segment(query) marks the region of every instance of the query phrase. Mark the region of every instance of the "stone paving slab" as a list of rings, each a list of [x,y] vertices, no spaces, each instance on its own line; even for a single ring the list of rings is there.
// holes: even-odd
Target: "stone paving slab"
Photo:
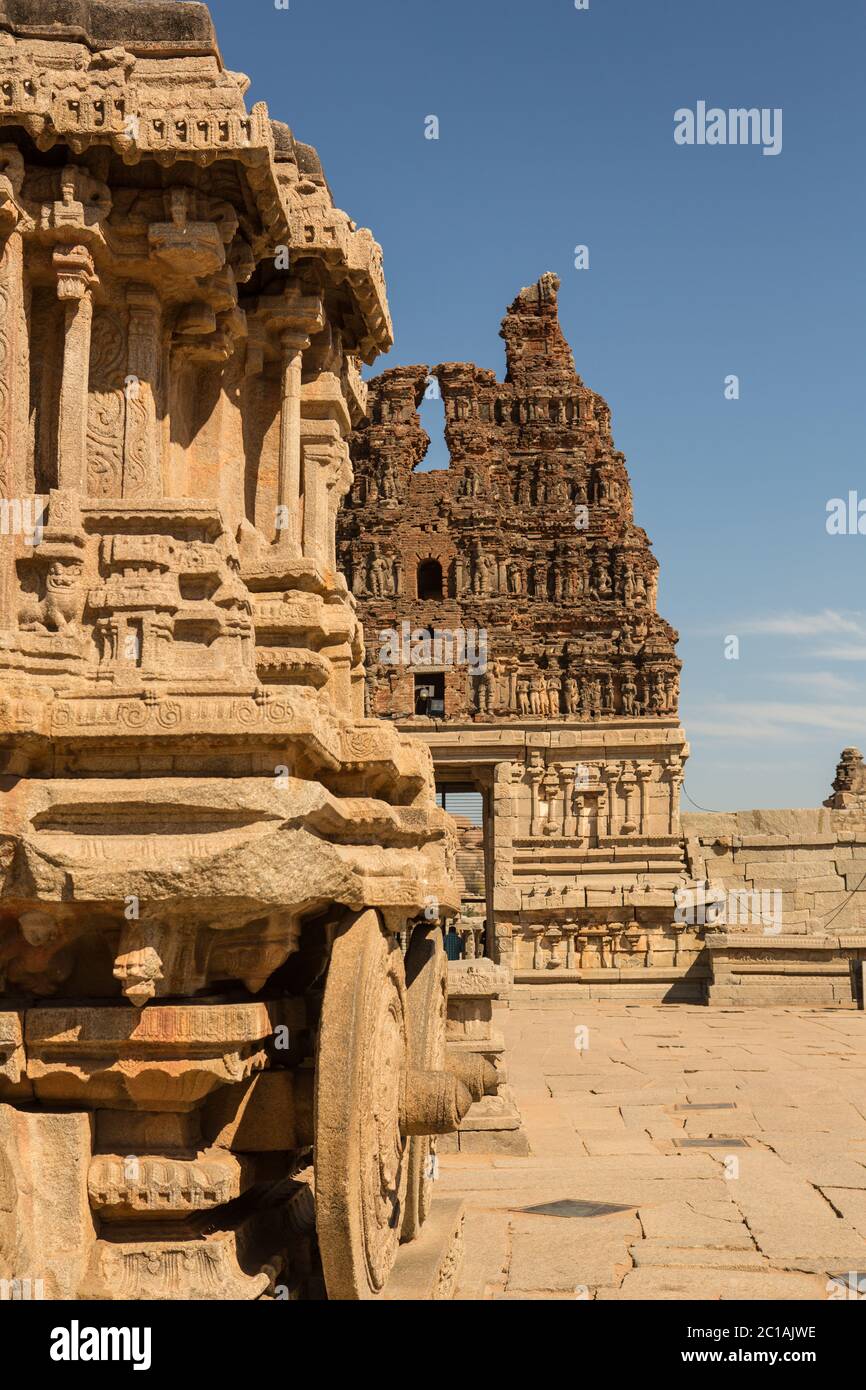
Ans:
[[[465,1201],[465,1253],[457,1297],[478,1300],[827,1299],[829,1276],[845,1269],[866,1271],[866,1015],[781,1007],[708,1011],[696,1006],[532,999],[518,990],[511,1009],[497,1014],[509,1051],[509,1075],[533,1150],[529,1157],[445,1153],[440,1164],[439,1192]],[[746,1147],[677,1150],[673,1141],[684,1138],[741,1138]],[[587,1050],[573,1046],[577,1028],[586,1029]],[[735,1108],[684,1110],[676,1107],[723,1105]]]
[[[596,1297],[601,1301],[668,1301],[672,1300],[759,1301],[823,1300],[827,1297],[824,1280],[817,1276],[771,1270],[740,1271],[700,1267],[666,1269],[646,1266],[629,1272],[618,1289],[600,1288]]]

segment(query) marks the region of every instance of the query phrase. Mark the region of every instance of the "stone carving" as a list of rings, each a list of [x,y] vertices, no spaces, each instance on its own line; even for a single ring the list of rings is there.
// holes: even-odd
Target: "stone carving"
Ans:
[[[383,1295],[401,1243],[415,1238],[428,1210],[430,1135],[455,1131],[474,1097],[445,1055],[445,960],[438,923],[458,911],[453,827],[437,806],[428,749],[371,716],[384,675],[372,660],[335,549],[336,512],[353,479],[346,440],[367,407],[358,368],[392,343],[379,246],[333,204],[316,152],[244,98],[247,81],[224,68],[206,8],[195,3],[0,3],[0,78],[5,143],[0,148],[0,497],[12,510],[39,503],[41,537],[17,535],[0,550],[0,753],[7,784],[0,806],[0,1280],[44,1270],[47,1297],[221,1299],[315,1295],[318,1255],[329,1297],[359,1299]],[[376,537],[351,566],[355,587],[382,599],[400,592],[399,548]],[[399,944],[417,933],[426,984],[421,991]],[[397,465],[385,463],[378,494],[392,502],[404,484]],[[63,1236],[46,1228],[43,1210],[63,1210]]]
[[[491,658],[517,664],[517,685],[495,713],[523,716],[521,680],[530,680],[530,712],[547,717],[677,717],[679,662],[675,655],[676,632],[655,613],[656,565],[644,532],[633,523],[631,493],[623,456],[613,446],[606,403],[582,384],[557,319],[557,277],[548,275],[515,298],[503,322],[507,361],[505,382],[467,362],[391,369],[369,383],[371,415],[355,432],[350,443],[358,485],[339,517],[339,550],[347,570],[368,575],[357,594],[381,598],[396,593],[383,559],[369,561],[371,537],[376,555],[388,540],[410,569],[432,553],[455,570],[461,627],[485,627]],[[413,472],[429,444],[417,411],[432,374],[438,381],[446,409],[446,438],[454,460],[452,469],[419,475]],[[559,693],[548,685],[532,705],[533,636],[543,629],[548,660],[557,662]],[[483,713],[469,681],[452,706],[453,719]],[[427,598],[408,605],[403,615],[414,626],[426,626],[431,617]],[[403,498],[401,513],[384,515],[375,504],[380,494]],[[398,683],[393,714],[411,706]],[[447,531],[448,543],[431,552],[430,538]],[[368,646],[378,618],[364,615]],[[567,681],[577,681],[583,700],[569,687],[569,703],[564,699]],[[478,488],[481,464],[490,490]]]
[[[826,807],[839,810],[850,809],[866,810],[866,765],[860,750],[854,746],[843,749],[838,763],[830,797],[822,803]]]
[[[40,599],[24,592],[19,610],[19,627],[21,631],[55,632],[78,628],[85,598],[81,589],[82,567],[80,560],[73,559],[66,563],[56,560],[50,565],[45,580],[45,592]]]

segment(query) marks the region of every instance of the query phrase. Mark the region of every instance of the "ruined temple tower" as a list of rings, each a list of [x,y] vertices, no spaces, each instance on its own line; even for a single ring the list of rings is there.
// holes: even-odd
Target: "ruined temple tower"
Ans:
[[[361,606],[367,643],[367,709],[423,736],[433,754],[439,788],[476,789],[484,798],[487,949],[513,968],[517,982],[566,982],[648,998],[702,998],[697,931],[674,920],[674,892],[686,873],[678,804],[687,748],[678,717],[679,670],[674,629],[656,612],[657,566],[644,531],[634,523],[629,475],[612,438],[609,407],[579,377],[557,316],[557,277],[549,273],[516,296],[503,321],[507,368],[504,380],[467,362],[395,368],[370,381],[370,411],[351,439],[355,478],[338,522],[338,555]],[[438,389],[444,402],[449,469],[416,473],[429,442],[417,412],[425,392]]]

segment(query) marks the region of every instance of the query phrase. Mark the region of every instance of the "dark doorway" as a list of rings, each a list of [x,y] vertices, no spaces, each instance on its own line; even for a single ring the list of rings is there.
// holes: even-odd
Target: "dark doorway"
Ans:
[[[438,560],[428,559],[419,563],[417,573],[417,596],[419,600],[439,599],[443,598],[443,576],[442,567]]]
[[[415,675],[414,679],[415,689],[415,714],[431,717],[444,717],[445,685],[445,672],[439,672],[422,675]]]

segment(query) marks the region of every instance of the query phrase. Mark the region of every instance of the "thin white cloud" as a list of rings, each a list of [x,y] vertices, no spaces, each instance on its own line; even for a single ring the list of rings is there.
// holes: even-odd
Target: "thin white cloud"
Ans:
[[[814,654],[820,659],[825,660],[848,661],[866,661],[866,644],[852,644],[848,646],[834,646],[820,649]]]
[[[781,673],[773,675],[769,678],[788,684],[829,693],[846,694],[862,689],[862,682],[825,671],[816,671],[809,673]],[[864,648],[864,659],[866,659],[866,648]]]
[[[711,702],[699,708],[695,717],[684,716],[684,722],[690,736],[699,735],[708,738],[733,739],[755,742],[803,744],[804,731],[829,730],[839,732],[846,741],[866,735],[866,708],[861,704],[830,704],[823,702],[786,703],[776,701],[754,702]]]
[[[835,633],[849,633],[866,638],[866,630],[861,615],[857,614],[848,616],[835,610],[826,609],[819,613],[812,614],[794,613],[749,620],[734,628],[738,633],[800,637],[819,636]]]

